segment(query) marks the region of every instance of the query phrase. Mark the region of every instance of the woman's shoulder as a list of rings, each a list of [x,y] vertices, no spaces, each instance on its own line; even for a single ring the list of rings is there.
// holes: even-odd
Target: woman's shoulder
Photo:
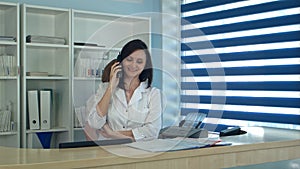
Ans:
[[[160,92],[160,89],[156,87],[152,87],[152,85],[150,88],[151,92]]]
[[[148,93],[149,91],[150,95],[156,95],[161,93],[161,90],[160,89],[156,87],[151,86],[148,88]]]

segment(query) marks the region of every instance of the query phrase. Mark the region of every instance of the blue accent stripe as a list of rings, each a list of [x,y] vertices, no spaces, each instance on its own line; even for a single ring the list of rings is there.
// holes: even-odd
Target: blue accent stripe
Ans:
[[[260,13],[278,10],[291,8],[300,6],[300,1],[296,0],[285,0],[283,1],[279,1],[262,4],[249,6],[234,9],[221,11],[208,13],[209,14],[204,14],[186,17],[183,17],[182,21],[182,25],[193,23],[198,23],[208,21],[235,17]]]
[[[224,47],[233,46],[251,45],[256,44],[262,44],[269,43],[282,42],[295,41],[299,40],[300,35],[300,31],[296,31],[292,32],[288,32],[264,35],[254,36],[236,38],[226,39],[208,41],[196,42],[181,44],[181,50],[184,51],[188,50],[207,49]]]
[[[216,104],[237,105],[259,106],[282,107],[287,107],[300,108],[300,98],[282,98],[262,97],[246,97],[230,96],[224,97],[226,96],[193,96],[181,95],[181,102],[184,103],[193,103]]]
[[[291,15],[278,17],[251,21],[236,23],[224,25],[216,26],[206,27],[199,29],[195,29],[183,30],[181,34],[182,38],[192,37],[195,36],[208,35],[215,34],[232,32],[248,30],[264,28],[282,26],[288,25],[299,24],[300,22],[300,14],[295,14],[297,15]]]
[[[185,12],[199,9],[200,8],[205,8],[221,5],[229,3],[231,3],[234,1],[230,0],[220,0],[216,1],[212,0],[213,1],[201,1],[187,4],[181,5],[181,12]],[[235,2],[242,1],[244,0],[235,0]]]
[[[188,109],[182,108],[181,111],[183,115],[185,115],[191,112],[199,112],[203,113],[208,114],[208,117],[215,117],[217,118],[222,117],[222,119],[230,119],[241,120],[256,121],[271,122],[276,123],[299,124],[300,119],[299,115],[290,114],[286,114],[266,113],[249,112],[241,111],[226,111],[220,112],[219,110],[216,114],[214,110],[200,109]]]
[[[281,65],[279,66],[259,66],[247,67],[219,68],[199,69],[182,69],[181,72],[182,77],[193,76],[221,76],[228,75],[226,76],[233,75],[281,75],[288,74],[286,75],[300,74],[300,66],[298,65]]]
[[[198,55],[186,56],[182,56],[181,58],[183,63],[207,63],[212,62],[229,61],[246,60],[267,59],[291,58],[300,58],[300,48],[292,48],[288,49],[284,49],[266,50],[260,51],[240,52],[234,53],[216,54]]]
[[[181,89],[184,90],[239,90],[268,91],[299,91],[300,85],[300,81],[274,81],[272,82],[211,82],[213,83],[205,82],[182,82],[181,85]]]

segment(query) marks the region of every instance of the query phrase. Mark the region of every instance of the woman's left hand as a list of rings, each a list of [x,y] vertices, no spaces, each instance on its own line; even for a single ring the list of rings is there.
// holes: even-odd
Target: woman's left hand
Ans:
[[[100,130],[100,134],[105,137],[108,138],[112,138],[116,139],[121,138],[128,138],[132,139],[132,138],[122,134],[116,131],[114,131],[110,128],[108,124],[105,124],[102,128],[102,130]]]

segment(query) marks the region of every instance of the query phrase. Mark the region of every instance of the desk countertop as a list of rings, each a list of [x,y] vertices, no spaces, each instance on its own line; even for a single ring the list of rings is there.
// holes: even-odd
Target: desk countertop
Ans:
[[[146,152],[141,150],[131,148],[124,145],[118,145],[98,147],[92,147],[68,149],[26,149],[18,148],[0,147],[0,168],[14,168],[18,167],[23,168],[58,168],[77,168],[98,166],[121,165],[126,164],[175,159],[191,157],[240,152],[251,151],[269,148],[270,149],[278,147],[300,147],[300,131],[294,130],[280,129],[261,127],[250,127],[248,128],[242,128],[249,133],[243,135],[222,137],[222,140],[228,142],[232,142],[232,146],[215,147],[180,151],[171,152],[155,153]]]

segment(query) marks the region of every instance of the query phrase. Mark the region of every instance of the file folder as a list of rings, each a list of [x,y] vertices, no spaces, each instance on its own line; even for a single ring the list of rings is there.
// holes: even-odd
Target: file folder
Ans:
[[[40,121],[41,129],[50,129],[51,127],[51,91],[49,90],[41,90],[40,93],[40,114],[41,116]]]
[[[29,91],[28,92],[28,104],[29,120],[29,125],[30,129],[40,129],[39,111],[38,96],[38,91],[36,90],[31,90]]]

